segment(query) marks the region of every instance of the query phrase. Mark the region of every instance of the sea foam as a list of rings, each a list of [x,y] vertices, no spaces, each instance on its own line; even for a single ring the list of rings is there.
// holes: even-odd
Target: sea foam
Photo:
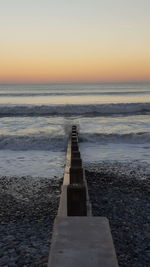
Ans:
[[[27,135],[0,135],[0,149],[8,149],[17,151],[24,150],[42,150],[63,151],[66,149],[67,143],[67,136],[65,135],[59,135],[37,134],[31,134]],[[93,143],[106,144],[110,143],[114,144],[114,143],[118,144],[122,143],[131,144],[143,144],[149,147],[150,147],[150,133],[146,132],[137,132],[139,133],[120,134],[114,133],[110,134],[98,133],[94,133],[90,134],[88,133],[80,134],[79,141],[82,143],[86,142]]]

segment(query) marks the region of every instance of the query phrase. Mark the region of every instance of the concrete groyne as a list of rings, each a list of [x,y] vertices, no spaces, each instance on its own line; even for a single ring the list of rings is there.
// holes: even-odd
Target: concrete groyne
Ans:
[[[58,212],[54,225],[51,249],[49,257],[48,267],[84,267],[82,266],[91,267],[117,267],[118,265],[110,228],[108,219],[104,217],[93,217],[88,191],[87,184],[79,147],[77,126],[72,126],[72,127],[68,143],[66,158],[66,162],[64,172],[64,176]]]

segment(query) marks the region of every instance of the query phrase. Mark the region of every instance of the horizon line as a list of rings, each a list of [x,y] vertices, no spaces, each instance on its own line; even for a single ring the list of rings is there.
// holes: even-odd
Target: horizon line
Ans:
[[[111,81],[0,81],[0,83],[1,85],[6,84],[102,84],[109,83],[107,84],[112,83],[150,83],[150,80],[113,80]]]

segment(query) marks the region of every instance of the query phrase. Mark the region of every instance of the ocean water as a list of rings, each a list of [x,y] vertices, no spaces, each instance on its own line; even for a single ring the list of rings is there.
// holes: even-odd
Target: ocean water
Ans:
[[[0,176],[36,176],[53,178],[54,176],[62,178],[65,159],[65,155],[69,130],[72,124],[77,124],[80,134],[80,148],[82,155],[83,161],[85,165],[90,163],[99,164],[103,163],[118,166],[118,172],[121,166],[130,166],[130,169],[140,167],[150,173],[150,83],[99,83],[95,84],[6,84],[0,85]]]

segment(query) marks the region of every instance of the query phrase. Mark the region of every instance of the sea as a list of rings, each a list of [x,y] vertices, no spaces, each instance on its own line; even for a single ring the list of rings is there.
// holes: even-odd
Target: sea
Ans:
[[[93,164],[99,164],[107,167],[111,166],[120,172],[120,168],[128,169],[131,172],[135,170],[141,170],[148,175],[150,174],[150,83],[146,82],[136,83],[62,83],[40,84],[0,84],[0,176],[15,176],[20,177],[25,176],[34,177],[61,178],[63,174],[68,138],[71,126],[78,125],[80,148],[84,165]]]

